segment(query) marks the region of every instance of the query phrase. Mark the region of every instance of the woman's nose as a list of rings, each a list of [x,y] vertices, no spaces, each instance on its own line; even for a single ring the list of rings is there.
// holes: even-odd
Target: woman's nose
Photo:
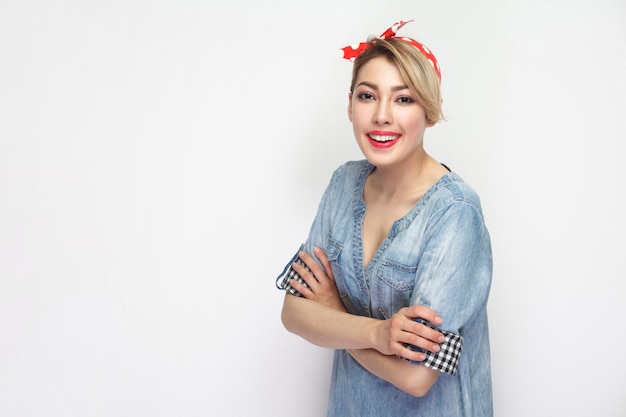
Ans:
[[[382,125],[384,124],[388,124],[392,122],[392,118],[391,111],[389,104],[379,101],[375,114],[373,119],[374,123]]]

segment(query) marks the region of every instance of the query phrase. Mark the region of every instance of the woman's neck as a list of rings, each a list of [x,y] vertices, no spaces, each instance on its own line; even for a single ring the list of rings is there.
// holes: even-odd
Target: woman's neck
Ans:
[[[448,172],[444,167],[427,154],[423,153],[418,160],[414,159],[401,166],[396,165],[392,167],[376,167],[368,179],[369,191],[375,194],[377,199],[384,201],[401,203],[402,204],[413,204],[419,200],[430,187]]]

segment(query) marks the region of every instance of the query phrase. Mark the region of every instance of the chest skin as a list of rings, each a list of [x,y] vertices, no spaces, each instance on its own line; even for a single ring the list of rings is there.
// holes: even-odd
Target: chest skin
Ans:
[[[373,195],[368,195],[367,188],[363,195],[367,210],[363,220],[363,227],[362,232],[364,269],[366,269],[378,249],[387,237],[394,223],[406,215],[423,195],[423,191],[408,201],[403,202],[391,200],[385,201],[371,193]]]
[[[405,216],[425,194],[432,185],[449,172],[444,166],[429,158],[425,167],[421,174],[422,178],[413,185],[391,195],[385,193],[380,185],[375,185],[371,175],[366,179],[363,189],[363,201],[367,210],[364,217],[362,233],[364,269],[366,269],[378,249],[387,237],[394,223]]]

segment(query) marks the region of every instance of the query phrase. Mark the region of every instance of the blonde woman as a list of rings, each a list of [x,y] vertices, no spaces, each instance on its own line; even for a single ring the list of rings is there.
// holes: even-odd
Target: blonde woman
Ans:
[[[489,339],[486,307],[492,278],[491,244],[477,194],[461,177],[431,157],[424,149],[424,132],[442,119],[439,66],[432,52],[418,41],[395,34],[406,22],[399,22],[384,33],[357,46],[344,48],[345,57],[354,61],[347,113],[364,160],[347,162],[336,169],[320,203],[306,242],[276,281],[286,291],[281,319],[287,330],[319,346],[335,349],[328,417],[492,416]]]

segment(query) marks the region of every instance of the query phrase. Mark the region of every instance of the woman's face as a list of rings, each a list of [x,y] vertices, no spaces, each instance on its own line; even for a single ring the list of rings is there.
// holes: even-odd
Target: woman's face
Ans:
[[[402,78],[396,66],[384,57],[377,57],[364,64],[357,75],[354,90],[349,97],[348,113],[358,145],[366,158],[375,166],[380,167],[401,164],[423,154],[423,136],[427,124],[423,107],[417,103],[416,98]]]

